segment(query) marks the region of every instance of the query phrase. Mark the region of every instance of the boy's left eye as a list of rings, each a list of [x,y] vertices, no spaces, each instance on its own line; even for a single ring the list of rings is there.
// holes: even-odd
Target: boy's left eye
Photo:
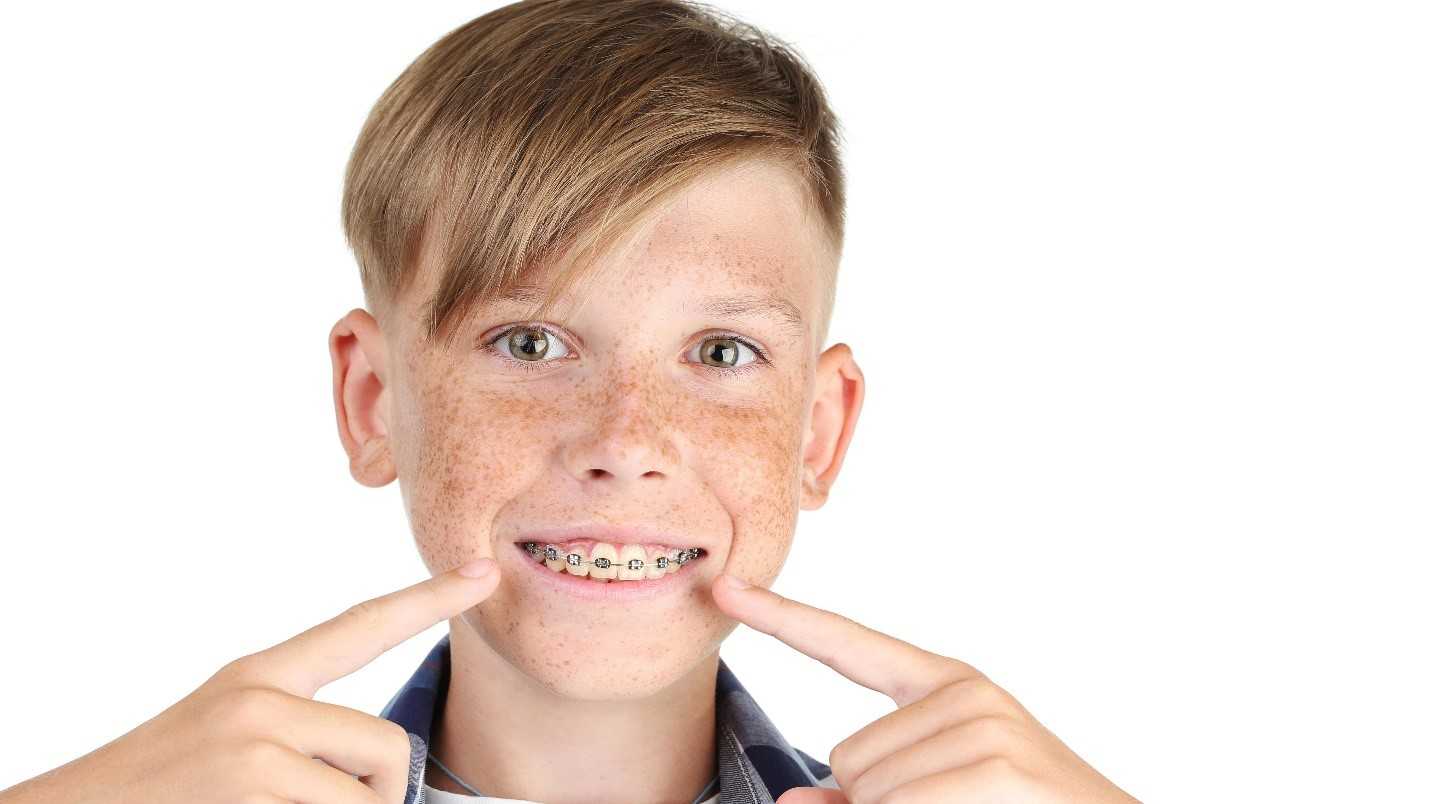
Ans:
[[[524,324],[507,327],[484,344],[484,349],[494,352],[524,370],[540,370],[542,364],[553,362],[568,355],[570,351],[556,333],[543,326]],[[693,362],[723,373],[739,374],[756,369],[756,364],[769,362],[767,356],[761,348],[742,337],[731,333],[718,333],[700,341],[686,356],[693,356]],[[742,347],[753,356],[741,363],[739,352]]]
[[[764,354],[751,343],[740,337],[730,334],[721,334],[704,339],[692,349],[698,362],[724,372],[735,373],[742,373],[751,369],[751,364],[766,360]],[[753,356],[748,361],[740,362],[739,351],[741,347],[750,352]],[[704,362],[708,357],[714,364]]]

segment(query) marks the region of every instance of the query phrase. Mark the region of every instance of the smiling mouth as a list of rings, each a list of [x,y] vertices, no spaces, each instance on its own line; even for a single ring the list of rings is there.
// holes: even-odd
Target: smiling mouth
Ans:
[[[572,544],[565,547],[529,541],[518,543],[536,562],[550,571],[588,579],[595,583],[653,580],[677,573],[682,567],[704,556],[706,552],[699,547],[681,548],[659,548],[648,551],[643,545],[629,544],[618,547],[606,542],[594,542],[590,544]]]

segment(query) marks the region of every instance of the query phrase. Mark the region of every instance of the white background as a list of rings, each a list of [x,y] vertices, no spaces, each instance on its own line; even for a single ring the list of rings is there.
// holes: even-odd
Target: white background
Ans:
[[[817,68],[847,129],[849,236],[830,342],[849,342],[869,384],[861,421],[831,501],[803,518],[778,590],[982,668],[1103,774],[1145,802],[1425,800],[1425,538],[1430,535],[1430,290],[1430,61],[1423,5],[1365,2],[861,4],[743,0],[721,6],[794,42]],[[89,751],[169,706],[227,661],[424,576],[395,484],[373,491],[351,480],[334,421],[326,337],[333,322],[363,299],[337,220],[344,164],[369,107],[400,70],[439,36],[496,3],[31,4],[8,7],[0,26],[4,97],[0,336],[3,340],[0,585],[4,643],[0,789]],[[764,635],[740,628],[722,653],[792,742],[819,757],[893,704]],[[444,624],[413,639],[318,696],[376,714],[441,634]]]

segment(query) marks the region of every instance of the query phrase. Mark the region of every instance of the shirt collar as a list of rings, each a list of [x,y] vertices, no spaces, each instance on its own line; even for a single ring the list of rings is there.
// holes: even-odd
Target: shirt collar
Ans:
[[[773,804],[789,787],[831,785],[829,767],[789,744],[721,658],[719,662],[715,693],[716,705],[717,763],[721,804]],[[444,634],[423,660],[415,672],[380,712],[380,716],[405,727],[411,748],[405,804],[424,804],[423,787],[432,726],[444,703],[450,674],[450,634]]]

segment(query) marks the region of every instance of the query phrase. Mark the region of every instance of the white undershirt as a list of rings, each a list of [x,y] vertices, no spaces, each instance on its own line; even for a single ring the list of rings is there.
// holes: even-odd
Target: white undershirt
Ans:
[[[431,804],[472,804],[477,801],[486,804],[541,804],[524,799],[514,799],[453,793],[434,788],[424,782],[425,799]],[[718,792],[698,804],[717,804]]]

